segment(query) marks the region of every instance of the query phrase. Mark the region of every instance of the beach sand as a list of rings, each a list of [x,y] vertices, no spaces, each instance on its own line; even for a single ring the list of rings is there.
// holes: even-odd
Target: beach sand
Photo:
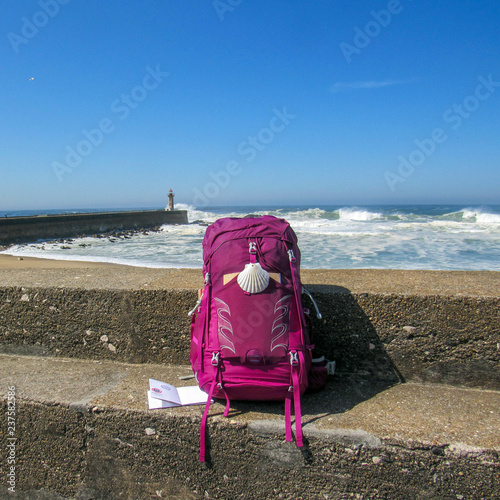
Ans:
[[[23,269],[30,268],[45,269],[49,268],[54,269],[64,269],[107,267],[111,266],[118,267],[124,267],[119,265],[104,263],[98,263],[82,261],[57,260],[51,259],[46,259],[30,257],[20,257],[2,254],[0,254],[0,269]]]

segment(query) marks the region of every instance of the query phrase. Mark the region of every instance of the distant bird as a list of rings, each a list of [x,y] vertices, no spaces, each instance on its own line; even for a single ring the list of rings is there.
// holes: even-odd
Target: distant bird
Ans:
[[[32,77],[30,77],[30,81],[34,81],[34,78]]]

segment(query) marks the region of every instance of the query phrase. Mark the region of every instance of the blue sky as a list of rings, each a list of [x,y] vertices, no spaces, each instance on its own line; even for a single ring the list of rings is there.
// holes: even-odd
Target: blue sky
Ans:
[[[0,210],[76,208],[165,207],[169,188],[176,192],[176,201],[201,206],[272,204],[277,205],[401,204],[406,203],[500,204],[500,34],[500,3],[489,0],[339,0],[306,2],[297,0],[218,0],[214,1],[164,0],[5,0],[2,5],[0,95]]]

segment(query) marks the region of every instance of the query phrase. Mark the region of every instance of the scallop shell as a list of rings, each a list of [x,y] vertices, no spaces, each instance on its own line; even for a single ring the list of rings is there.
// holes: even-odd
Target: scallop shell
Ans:
[[[239,273],[237,281],[242,290],[248,293],[254,294],[259,293],[266,289],[269,283],[270,276],[268,272],[263,269],[259,263],[250,263],[245,265],[245,267],[243,271]]]

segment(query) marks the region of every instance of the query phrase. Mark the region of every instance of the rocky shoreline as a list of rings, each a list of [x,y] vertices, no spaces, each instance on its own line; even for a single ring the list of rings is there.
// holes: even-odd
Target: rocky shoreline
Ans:
[[[83,234],[73,238],[55,238],[37,241],[36,243],[22,243],[17,245],[21,248],[31,246],[41,250],[45,250],[45,245],[58,244],[62,244],[61,249],[71,249],[70,245],[74,244],[76,239],[86,238],[105,239],[112,243],[114,243],[121,240],[130,239],[139,234],[146,235],[161,231],[161,226],[159,225],[149,228],[141,228],[122,230],[116,230],[106,231],[99,233]],[[0,246],[0,251],[7,250],[16,244]],[[93,245],[90,243],[79,243],[78,247],[89,247]]]

